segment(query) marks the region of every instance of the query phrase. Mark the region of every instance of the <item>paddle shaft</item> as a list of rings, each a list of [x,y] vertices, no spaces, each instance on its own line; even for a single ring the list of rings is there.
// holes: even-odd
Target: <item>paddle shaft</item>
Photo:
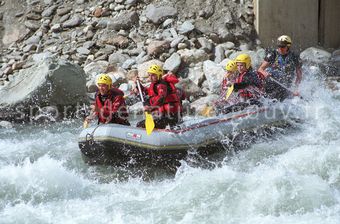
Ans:
[[[293,91],[283,84],[274,78],[270,76],[269,79],[271,80],[280,86],[288,91],[292,94],[294,95],[294,91]],[[300,99],[304,99],[301,95],[300,97],[299,95]]]
[[[144,102],[144,99],[141,88],[139,80],[137,80],[137,86],[141,99],[141,100],[144,105],[145,100]]]
[[[269,79],[274,82],[280,86],[293,94],[294,92],[286,86],[274,78],[270,76]]]

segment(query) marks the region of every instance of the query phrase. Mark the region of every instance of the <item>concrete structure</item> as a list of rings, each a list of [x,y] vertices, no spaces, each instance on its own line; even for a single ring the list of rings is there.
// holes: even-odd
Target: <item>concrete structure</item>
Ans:
[[[277,37],[285,33],[293,38],[293,45],[296,50],[302,50],[308,47],[320,45],[326,48],[340,48],[340,0],[255,0],[255,26],[262,44],[267,47],[275,45],[275,41]]]

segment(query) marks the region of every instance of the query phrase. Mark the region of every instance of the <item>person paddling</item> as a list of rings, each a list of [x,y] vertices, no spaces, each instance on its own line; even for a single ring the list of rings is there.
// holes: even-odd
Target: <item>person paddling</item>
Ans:
[[[147,71],[151,84],[148,88],[141,86],[143,91],[148,97],[148,104],[144,106],[144,110],[150,112],[154,118],[155,128],[162,129],[169,125],[171,127],[177,125],[181,120],[182,111],[182,107],[181,100],[174,84],[179,81],[176,76],[172,74],[168,74],[164,80],[162,77],[164,72],[161,66],[155,64],[151,65]],[[145,128],[145,121],[141,121],[137,123],[137,127],[141,127]]]
[[[292,51],[291,50],[292,41],[290,37],[286,35],[283,35],[277,38],[277,49],[268,51],[263,61],[258,70],[265,78],[265,91],[268,96],[272,98],[275,98],[281,101],[285,99],[292,94],[289,89],[293,84],[294,81],[296,91],[293,90],[293,95],[299,95],[297,90],[300,83],[302,79],[301,62],[299,56]]]

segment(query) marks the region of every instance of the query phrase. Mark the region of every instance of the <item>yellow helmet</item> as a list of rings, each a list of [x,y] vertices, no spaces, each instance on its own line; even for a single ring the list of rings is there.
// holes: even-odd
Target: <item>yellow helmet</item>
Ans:
[[[290,47],[292,43],[292,41],[290,37],[286,35],[281,35],[283,36],[278,37],[277,42],[278,46],[284,46],[282,47],[286,46]]]
[[[152,65],[151,65],[147,71],[147,73],[149,73],[157,75],[158,79],[160,79],[161,78],[163,74],[163,70],[161,66],[154,64]]]
[[[226,70],[230,72],[235,72],[237,70],[237,66],[235,61],[234,60],[230,60],[226,65]]]
[[[249,69],[251,65],[251,57],[247,54],[241,54],[237,56],[235,60],[236,63],[245,63],[247,69]]]
[[[112,84],[112,80],[110,76],[106,74],[101,74],[98,78],[96,83],[97,85],[101,84],[105,84],[109,86],[113,85]]]

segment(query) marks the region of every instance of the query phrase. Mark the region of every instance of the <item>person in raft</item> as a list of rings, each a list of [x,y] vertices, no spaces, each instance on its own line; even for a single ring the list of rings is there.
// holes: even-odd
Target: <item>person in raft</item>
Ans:
[[[113,123],[125,125],[130,125],[128,119],[128,114],[124,97],[124,93],[120,90],[118,88],[112,87],[112,80],[109,75],[105,74],[101,74],[96,81],[96,83],[98,90],[95,96],[95,101],[93,105],[92,104],[92,109],[90,115],[85,118],[85,122],[89,122],[98,116],[98,124],[101,123],[105,124],[108,123]]]
[[[149,87],[145,87],[141,85],[141,89],[144,94],[146,99],[146,103],[144,106],[144,111],[150,112],[154,118],[155,128],[162,129],[166,128],[167,126],[172,127],[177,125],[181,122],[182,114],[182,107],[181,98],[178,91],[175,86],[175,85],[179,80],[174,74],[170,73],[165,75],[161,66],[154,64],[149,67],[147,71],[151,83]],[[145,128],[145,121],[141,121],[137,123],[137,127]]]

